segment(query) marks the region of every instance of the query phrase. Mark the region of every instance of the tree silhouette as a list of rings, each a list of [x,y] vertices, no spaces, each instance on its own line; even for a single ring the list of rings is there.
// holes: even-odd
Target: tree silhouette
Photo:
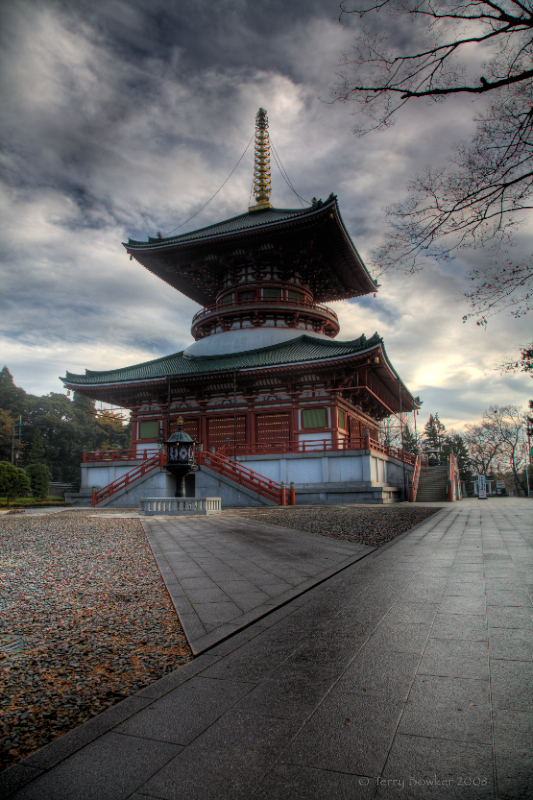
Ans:
[[[470,0],[469,4],[452,0],[383,0],[342,4],[341,20],[352,14],[364,19],[354,51],[344,56],[344,69],[336,88],[336,101],[355,103],[369,123],[356,125],[356,135],[390,126],[406,103],[439,102],[454,96],[487,97],[487,105],[476,118],[477,130],[471,142],[457,143],[450,167],[429,167],[410,181],[408,198],[388,208],[390,231],[374,258],[381,270],[400,266],[412,272],[422,268],[428,259],[448,257],[457,247],[484,245],[491,240],[500,246],[532,207],[533,177],[533,8],[520,0]],[[470,274],[476,288],[467,294],[474,314],[484,325],[489,314],[507,307],[518,317],[533,307],[533,266],[531,258],[517,262],[509,257],[504,265],[497,249],[487,266]]]

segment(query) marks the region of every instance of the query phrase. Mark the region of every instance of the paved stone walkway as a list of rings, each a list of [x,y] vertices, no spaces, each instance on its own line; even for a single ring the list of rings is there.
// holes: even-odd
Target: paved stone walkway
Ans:
[[[0,794],[13,800],[339,800],[407,798],[485,798],[511,800],[532,797],[533,742],[533,504],[529,500],[495,499],[454,503],[414,529],[283,606],[156,683],[42,749],[1,775]]]
[[[187,517],[176,520],[169,517],[144,518],[142,522],[162,575],[193,653],[198,654],[371,552],[373,548],[357,543],[344,542],[273,525],[247,521],[234,517]]]

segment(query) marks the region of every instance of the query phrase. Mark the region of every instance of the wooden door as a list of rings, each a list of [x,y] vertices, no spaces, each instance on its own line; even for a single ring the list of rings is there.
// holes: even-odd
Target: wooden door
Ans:
[[[198,440],[199,438],[199,420],[196,418],[188,418],[184,417],[183,430],[185,432],[191,436],[191,438]],[[172,420],[171,418],[170,427],[170,433],[176,432],[178,428],[178,424],[176,419]]]
[[[232,446],[234,442],[235,426],[234,416],[229,417],[212,418],[208,418],[207,422],[208,440],[208,449],[213,447],[217,450],[226,445],[228,437]],[[243,416],[238,416],[236,420],[236,441],[238,445],[246,445],[246,418]]]
[[[256,418],[256,442],[260,444],[268,442],[289,442],[290,438],[290,413],[282,413],[280,414],[270,414],[258,415]]]

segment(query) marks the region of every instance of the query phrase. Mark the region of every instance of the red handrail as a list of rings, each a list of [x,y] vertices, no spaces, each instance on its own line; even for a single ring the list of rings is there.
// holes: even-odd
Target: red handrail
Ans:
[[[455,455],[450,452],[448,464],[448,497],[449,501],[459,500],[456,481],[456,476],[460,475],[459,469]]]
[[[415,502],[416,500],[418,486],[421,468],[421,459],[420,454],[416,456],[414,472],[413,473],[412,484],[409,488],[409,502]]]
[[[221,474],[240,485],[253,491],[279,505],[294,504],[294,494],[281,484],[267,478],[228,458],[220,452],[212,453],[203,451],[197,453],[197,461],[199,465],[203,465]]]
[[[92,505],[93,507],[115,494],[140,477],[157,468],[165,466],[166,462],[166,453],[158,453],[139,464],[129,471],[106,486],[92,493]]]

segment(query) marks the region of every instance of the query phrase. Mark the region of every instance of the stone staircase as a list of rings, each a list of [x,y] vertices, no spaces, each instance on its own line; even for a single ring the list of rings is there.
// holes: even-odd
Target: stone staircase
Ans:
[[[440,466],[438,467],[422,467],[421,470],[416,498],[416,502],[439,502],[448,500],[448,466]]]

